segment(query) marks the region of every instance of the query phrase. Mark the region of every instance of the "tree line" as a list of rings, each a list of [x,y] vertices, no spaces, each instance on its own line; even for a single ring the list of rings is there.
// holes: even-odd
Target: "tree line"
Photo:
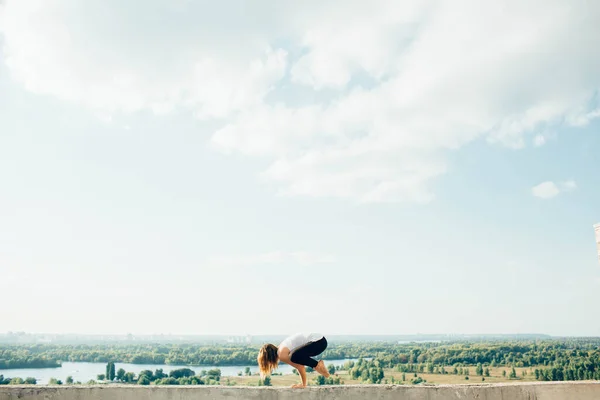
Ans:
[[[219,366],[256,365],[256,358],[260,345],[227,345],[167,344],[124,344],[90,345],[24,344],[19,345],[0,345],[0,368],[52,368],[59,367],[61,362],[99,362],[103,363],[114,362],[137,364],[159,364],[197,366]],[[332,346],[323,354],[326,359],[342,359],[349,358],[370,357],[380,349],[376,346],[362,345],[344,345]]]
[[[0,370],[5,369],[30,368],[53,368],[60,367],[60,364],[55,357],[48,354],[36,354],[21,348],[13,349],[5,347],[0,347]]]
[[[331,344],[323,356],[325,360],[350,358],[363,360],[340,367],[348,370],[351,378],[366,382],[378,383],[382,382],[384,369],[393,369],[405,373],[437,373],[469,376],[470,372],[483,378],[489,375],[489,369],[499,367],[509,368],[508,378],[513,378],[511,368],[529,368],[538,380],[567,380],[600,379],[600,338],[567,338],[547,340],[528,340],[477,342],[405,343],[401,344],[389,342]],[[193,366],[210,365],[256,365],[256,356],[260,346],[248,345],[141,344],[87,345],[66,345],[36,344],[32,345],[9,345],[0,347],[0,368],[17,368],[13,365],[57,366],[62,361],[114,362],[183,365]],[[158,377],[154,374],[147,377],[150,382],[173,377]],[[134,378],[122,376],[125,381]],[[118,371],[113,371],[114,377],[118,376]],[[107,371],[106,376],[111,377],[111,372]]]
[[[18,378],[6,378],[2,375],[0,375],[0,385],[15,385],[30,384],[34,385],[38,382],[35,378],[31,377],[27,377],[26,379]]]
[[[203,384],[214,385],[219,384],[221,380],[221,373],[220,369],[203,370],[198,374],[190,368],[183,368],[172,370],[168,374],[163,372],[163,369],[156,369],[154,372],[150,370],[143,370],[137,375],[132,372],[128,372],[121,368],[115,371],[115,362],[108,362],[106,366],[106,373],[98,375],[97,378],[100,381],[127,383],[142,385],[148,385],[152,384],[159,385],[205,385]]]

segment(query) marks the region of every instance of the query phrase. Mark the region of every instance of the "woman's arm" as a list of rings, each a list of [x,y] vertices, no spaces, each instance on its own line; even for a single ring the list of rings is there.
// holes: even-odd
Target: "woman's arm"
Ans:
[[[289,349],[284,348],[279,350],[279,359],[283,362],[297,369],[302,381],[302,385],[293,385],[292,387],[296,388],[301,387],[306,387],[307,383],[307,379],[305,367],[304,365],[297,364],[291,361],[289,354]]]
[[[301,386],[304,387],[306,387],[307,383],[307,378],[306,373],[305,366],[297,364],[292,365],[298,370],[301,377],[302,382]],[[299,387],[296,385],[294,385],[294,387]]]

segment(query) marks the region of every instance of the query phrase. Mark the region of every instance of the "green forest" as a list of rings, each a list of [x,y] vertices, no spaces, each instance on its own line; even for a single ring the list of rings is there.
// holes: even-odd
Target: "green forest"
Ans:
[[[399,344],[387,342],[331,344],[323,355],[324,360],[343,359],[359,359],[358,363],[348,362],[331,370],[345,371],[348,379],[372,383],[382,383],[391,372],[402,375],[416,378],[418,373],[463,375],[468,380],[470,374],[485,379],[490,369],[503,367],[508,370],[502,372],[507,379],[517,378],[516,370],[528,369],[532,378],[543,381],[582,380],[600,380],[600,338],[567,338],[560,340],[527,340],[515,341],[416,343]],[[115,362],[139,364],[164,364],[186,366],[206,366],[255,365],[259,345],[231,345],[155,344],[133,345],[118,344],[108,345],[67,345],[33,344],[0,346],[0,369],[54,367],[65,361],[103,362],[114,366]],[[107,371],[106,375],[99,378],[129,383],[148,384],[222,384],[219,369],[212,369],[198,376],[190,369],[183,368],[164,375],[161,370],[145,371],[137,375],[126,371]],[[339,376],[328,379],[316,378],[315,384],[340,384]],[[4,378],[0,383],[7,383],[8,378]]]

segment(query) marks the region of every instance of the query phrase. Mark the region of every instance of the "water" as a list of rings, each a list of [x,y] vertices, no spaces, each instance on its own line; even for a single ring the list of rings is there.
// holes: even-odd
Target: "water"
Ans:
[[[55,368],[9,369],[0,370],[0,375],[4,375],[5,378],[15,378],[19,377],[23,379],[30,377],[36,378],[38,384],[47,384],[51,378],[59,379],[65,382],[67,376],[72,376],[75,383],[79,381],[86,384],[90,379],[97,380],[97,375],[106,373],[106,363],[78,362],[63,362],[61,367]],[[115,363],[115,371],[122,368],[127,372],[133,372],[137,375],[143,370],[150,370],[154,372],[157,369],[163,369],[163,372],[168,374],[172,370],[183,368],[189,368],[199,373],[203,370],[215,369],[216,368],[220,369],[222,376],[237,376],[240,371],[243,374],[246,367],[250,367],[252,373],[258,373],[258,365],[238,366],[178,366],[162,364],[137,364]],[[281,363],[276,373],[291,374],[294,368],[287,364]],[[347,361],[357,361],[355,360],[325,360],[326,365],[342,365]]]

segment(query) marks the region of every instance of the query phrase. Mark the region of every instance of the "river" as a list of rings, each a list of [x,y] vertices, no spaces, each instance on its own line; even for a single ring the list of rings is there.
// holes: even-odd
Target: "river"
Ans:
[[[98,374],[105,374],[106,368],[106,363],[79,362],[63,362],[61,367],[55,368],[0,369],[0,374],[7,378],[15,378],[19,377],[23,379],[30,377],[36,378],[38,384],[47,384],[51,378],[61,379],[64,383],[68,376],[72,376],[75,383],[78,381],[85,383],[92,379],[96,380]],[[203,370],[207,370],[217,368],[221,370],[222,376],[235,376],[244,371],[246,367],[250,367],[251,373],[258,373],[258,365],[238,366],[178,366],[162,364],[137,364],[115,363],[115,372],[122,368],[127,372],[133,372],[137,375],[143,370],[149,370],[154,371],[162,368],[164,373],[168,374],[171,370],[183,368],[189,368],[199,373]],[[294,368],[286,364],[280,363],[277,373],[291,374]],[[347,361],[357,361],[355,360],[325,360],[326,365],[342,365]]]

